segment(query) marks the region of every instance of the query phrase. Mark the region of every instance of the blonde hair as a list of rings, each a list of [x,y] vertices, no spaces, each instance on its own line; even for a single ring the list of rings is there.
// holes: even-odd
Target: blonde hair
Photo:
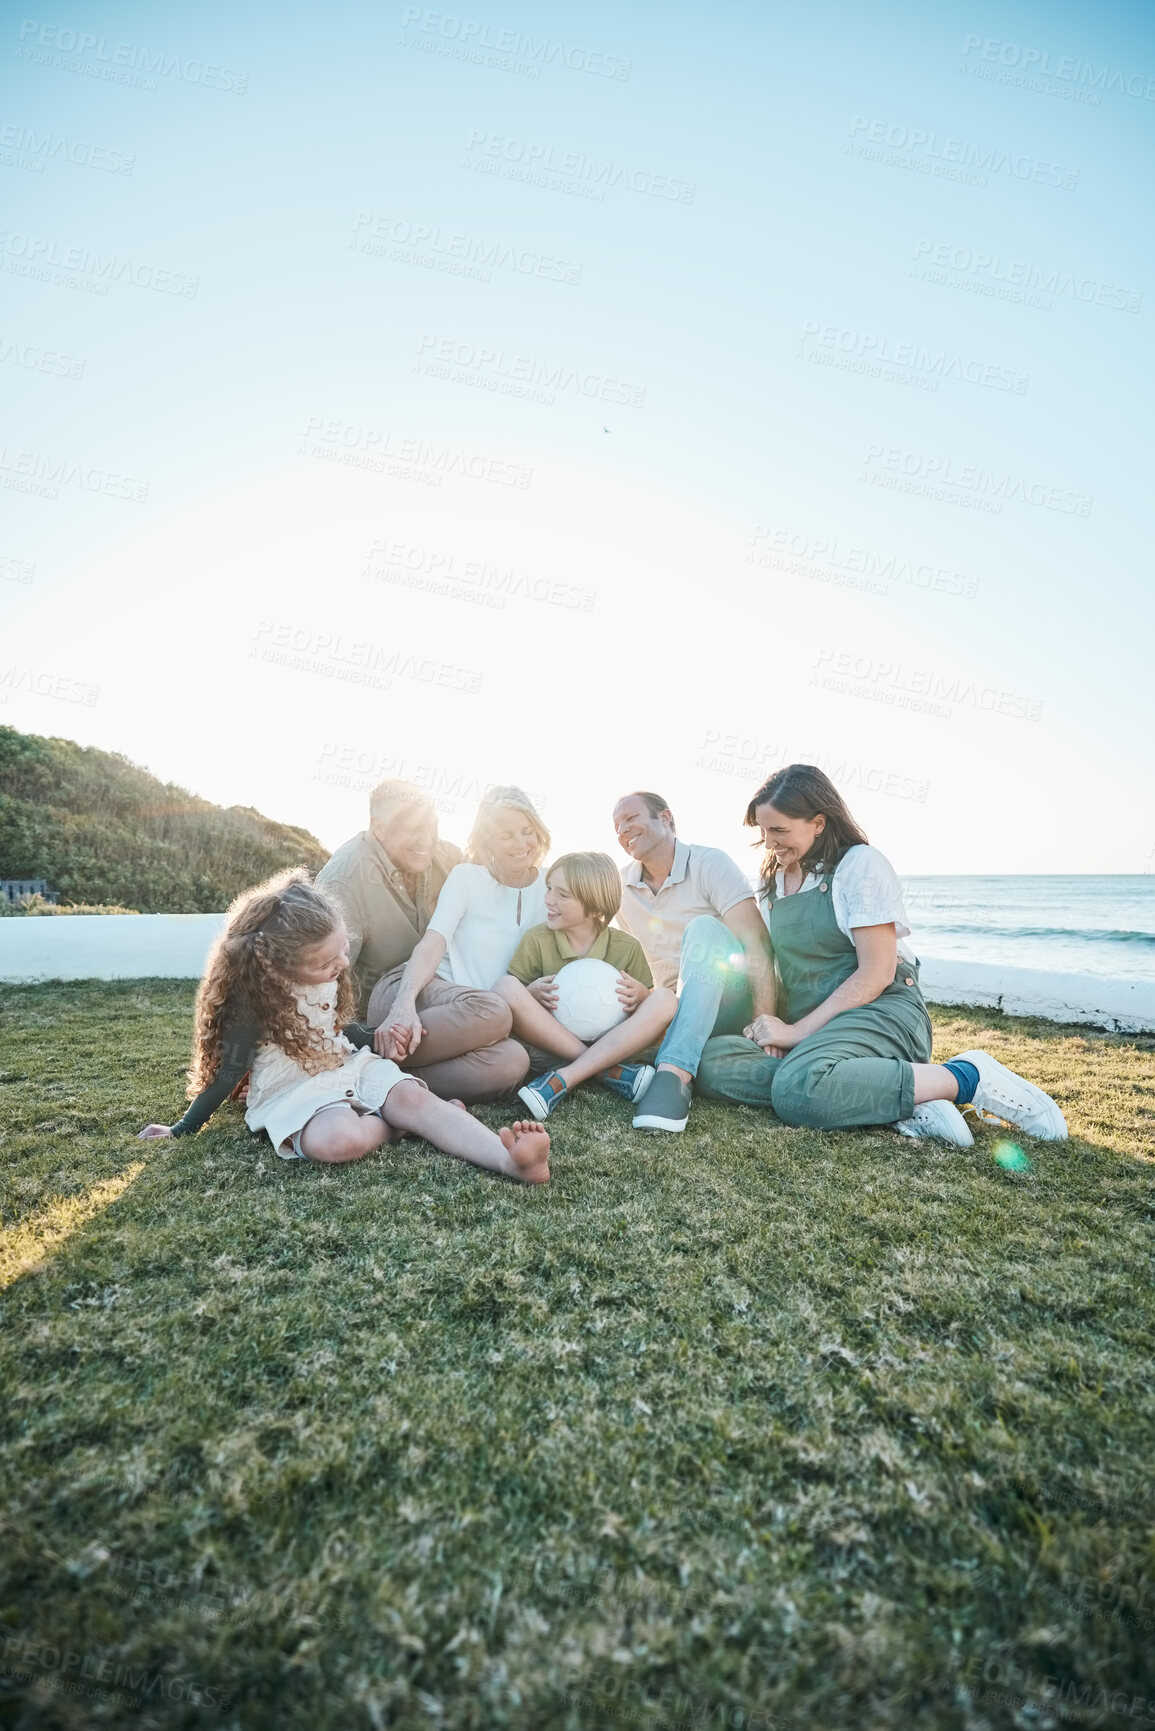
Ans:
[[[298,1009],[292,975],[303,954],[332,935],[341,919],[336,905],[299,868],[280,873],[237,897],[228,910],[225,928],[213,947],[197,994],[194,1038],[188,1092],[192,1099],[213,1081],[220,1066],[224,1033],[228,1022],[239,1014],[254,1019],[260,1039],[275,1045],[310,1073],[341,1067],[345,1056],[313,1028]],[[355,989],[348,969],[338,976],[335,1005],[337,1029],[352,1018],[355,1008]]]
[[[603,929],[621,909],[622,885],[619,870],[610,856],[597,852],[577,852],[561,856],[552,862],[547,873],[547,886],[554,873],[564,871],[569,891],[581,904],[587,916],[596,918]]]
[[[528,818],[537,838],[537,846],[533,861],[534,868],[539,868],[550,847],[550,833],[528,796],[522,789],[512,785],[488,787],[483,796],[466,847],[466,856],[469,862],[483,865],[493,872],[493,839],[501,823],[501,812],[510,810],[519,812]]]

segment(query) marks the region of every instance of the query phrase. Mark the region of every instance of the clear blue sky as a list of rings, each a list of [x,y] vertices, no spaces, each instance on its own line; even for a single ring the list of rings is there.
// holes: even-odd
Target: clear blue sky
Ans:
[[[395,5],[132,7],[93,3],[8,15],[0,28],[3,346],[0,722],[115,749],[217,801],[254,805],[336,843],[364,823],[364,792],[381,774],[407,773],[430,784],[458,840],[488,779],[515,779],[541,796],[560,844],[607,846],[613,797],[638,784],[666,794],[685,833],[739,850],[745,800],[774,765],[800,756],[830,768],[873,838],[904,872],[1151,870],[1155,837],[1151,800],[1150,410],[1155,29],[1146,6],[488,5],[453,13]]]

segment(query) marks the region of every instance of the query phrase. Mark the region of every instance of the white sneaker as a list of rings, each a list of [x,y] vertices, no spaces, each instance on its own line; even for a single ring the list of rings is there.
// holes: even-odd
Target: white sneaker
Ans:
[[[957,1058],[973,1065],[979,1071],[979,1083],[970,1107],[980,1119],[1001,1120],[1016,1127],[1026,1134],[1040,1140],[1065,1140],[1068,1136],[1068,1128],[1059,1107],[1043,1090],[1019,1076],[984,1051],[976,1050],[958,1054]]]
[[[899,1134],[913,1138],[933,1138],[960,1147],[972,1147],[974,1138],[961,1113],[951,1101],[933,1100],[916,1106],[910,1118],[897,1122],[892,1126]]]

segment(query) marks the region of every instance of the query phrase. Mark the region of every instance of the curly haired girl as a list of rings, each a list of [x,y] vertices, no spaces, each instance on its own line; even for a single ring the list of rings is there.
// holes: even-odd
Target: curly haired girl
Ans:
[[[193,1054],[188,1091],[192,1104],[176,1125],[150,1125],[139,1134],[145,1139],[192,1134],[250,1073],[245,1123],[253,1132],[264,1130],[283,1159],[310,1158],[331,1164],[355,1160],[410,1131],[444,1152],[524,1182],[547,1182],[549,1139],[535,1123],[519,1122],[495,1135],[455,1102],[442,1101],[391,1061],[372,1053],[372,1031],[349,1020],[354,1004],[346,929],[334,903],[299,870],[282,873],[236,898],[198,990]]]

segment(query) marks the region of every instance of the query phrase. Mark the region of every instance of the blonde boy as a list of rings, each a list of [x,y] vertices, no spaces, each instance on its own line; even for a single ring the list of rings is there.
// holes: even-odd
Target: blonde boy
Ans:
[[[572,853],[555,860],[546,877],[546,921],[526,932],[511,960],[508,974],[493,987],[511,1007],[514,1035],[529,1049],[532,1067],[543,1071],[519,1090],[519,1097],[540,1122],[547,1118],[570,1090],[593,1075],[630,1103],[636,1101],[654,1075],[649,1063],[627,1063],[658,1043],[676,1012],[677,998],[669,988],[655,986],[642,946],[630,934],[609,925],[621,905],[621,877],[612,859],[601,853]],[[627,1019],[588,1046],[556,1020],[556,976],[569,962],[585,958],[602,960],[619,972],[617,993]]]

